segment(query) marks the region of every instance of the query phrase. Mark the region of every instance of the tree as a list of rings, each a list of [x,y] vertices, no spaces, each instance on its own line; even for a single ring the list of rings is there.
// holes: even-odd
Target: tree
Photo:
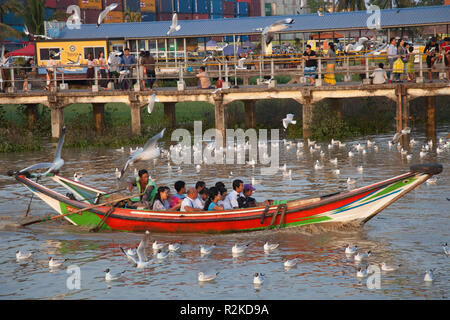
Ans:
[[[21,14],[23,10],[23,5],[17,0],[8,0],[0,4],[0,40],[3,40],[7,38],[23,38],[23,33],[4,23],[3,23],[2,19],[3,15],[9,13],[13,13],[17,15]]]
[[[141,12],[135,12],[128,9],[125,11],[124,12],[124,22],[141,22],[142,19]]]
[[[26,25],[30,33],[39,35],[43,35],[45,31],[44,24],[44,0],[26,0],[25,7],[22,12],[24,19]]]
[[[365,0],[340,0],[338,1],[338,5],[337,7],[338,11],[351,11],[366,10]]]

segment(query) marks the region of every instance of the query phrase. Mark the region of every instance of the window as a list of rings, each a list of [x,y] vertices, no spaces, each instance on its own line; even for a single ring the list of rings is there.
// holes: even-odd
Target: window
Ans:
[[[91,52],[93,55],[94,59],[97,59],[99,55],[100,52],[105,52],[104,47],[85,47],[84,50],[84,59],[88,59],[88,56]]]
[[[123,52],[124,48],[124,45],[120,44],[116,44],[112,46],[112,50],[113,52],[116,51],[120,51],[122,50]]]
[[[50,52],[56,53],[60,52],[61,49],[59,48],[43,48],[39,50],[40,56],[40,60],[49,60]],[[61,56],[60,54],[59,56],[54,59],[55,60],[60,60]]]

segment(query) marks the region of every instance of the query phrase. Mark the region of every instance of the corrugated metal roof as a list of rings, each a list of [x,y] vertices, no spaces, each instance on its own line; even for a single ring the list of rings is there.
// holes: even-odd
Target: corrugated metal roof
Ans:
[[[367,20],[371,15],[365,11],[326,13],[322,16],[314,14],[283,16],[253,17],[245,17],[230,19],[196,20],[178,20],[182,30],[172,33],[171,38],[190,37],[197,37],[215,35],[250,34],[258,34],[255,29],[267,26],[278,20],[288,17],[294,18],[295,22],[282,33],[311,32],[333,30],[367,29]],[[80,29],[71,30],[66,27],[61,30],[59,39],[83,39],[116,38],[165,38],[170,25],[172,21],[154,21],[152,22],[102,24],[98,29],[95,24],[83,24]],[[450,24],[450,5],[439,6],[419,7],[381,10],[381,28],[420,25]]]

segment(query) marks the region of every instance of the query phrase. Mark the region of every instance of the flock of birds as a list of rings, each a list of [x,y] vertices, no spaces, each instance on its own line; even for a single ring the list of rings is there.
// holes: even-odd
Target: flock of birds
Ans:
[[[156,260],[160,261],[168,258],[171,253],[181,252],[183,249],[183,242],[175,243],[161,243],[155,240],[151,245],[153,252],[153,259],[148,259],[146,251],[150,244],[150,232],[146,231],[138,246],[129,248],[119,247],[124,256],[137,269],[142,269],[149,268]],[[362,252],[360,253],[357,245],[352,246],[348,245],[343,250],[347,258],[353,258],[358,267],[356,277],[359,279],[369,276],[371,269],[369,264],[366,268],[360,267],[361,262],[366,261],[372,255],[372,251]],[[216,271],[206,271],[204,270],[197,273],[197,278],[199,282],[206,282],[214,280],[220,272]],[[250,244],[236,244],[231,249],[231,253],[233,257],[238,257],[245,254]],[[121,280],[125,271],[117,272],[112,272],[110,268],[104,269],[106,281],[112,281]],[[200,245],[200,255],[203,257],[209,257],[217,248],[216,242],[211,245]],[[68,260],[59,258],[48,257],[48,265],[50,269],[59,268],[63,266],[64,262]],[[16,262],[23,262],[31,258],[33,253],[20,250],[16,252]],[[389,265],[384,262],[375,264],[383,271],[390,272],[398,270],[403,265]],[[282,262],[285,270],[288,271],[296,266],[302,260],[298,257]],[[257,287],[263,284],[265,279],[263,273],[255,273],[253,279],[253,284]],[[279,244],[266,242],[262,248],[265,253],[269,253],[279,248]],[[435,269],[426,270],[424,278],[424,282],[431,282],[435,280],[434,273]],[[445,256],[450,257],[450,252],[447,243],[442,244]]]

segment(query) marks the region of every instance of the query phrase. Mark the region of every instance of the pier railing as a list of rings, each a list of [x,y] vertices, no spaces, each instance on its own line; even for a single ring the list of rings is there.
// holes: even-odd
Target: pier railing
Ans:
[[[171,84],[179,90],[186,89],[186,79],[195,79],[200,67],[205,67],[209,78],[222,79],[224,89],[238,84],[238,78],[242,79],[244,85],[250,85],[250,80],[256,80],[256,85],[263,85],[276,86],[276,77],[288,75],[291,79],[289,83],[307,84],[309,80],[305,76],[305,59],[300,55],[274,55],[270,56],[250,55],[244,59],[237,57],[224,58],[211,56],[201,60],[157,63],[155,66],[156,76],[155,80],[173,80],[177,82],[164,81],[166,86]],[[49,67],[45,66],[6,66],[0,67],[0,90],[10,92],[36,90],[62,90],[85,89],[96,91],[103,89],[108,90],[130,90],[139,91],[145,89],[144,83],[147,79],[143,66],[138,63],[133,65],[120,65],[118,71],[111,72],[113,66],[94,65],[88,75],[88,65],[82,65],[66,64]],[[323,56],[317,55],[317,67],[315,71],[315,86],[322,86],[325,74],[342,75],[336,78],[336,85],[342,85],[346,82],[357,81],[370,84],[371,73],[378,67],[378,63],[382,62],[384,66],[383,70],[391,74],[391,80],[396,80],[392,75],[399,72],[389,64],[387,55],[373,55],[364,54],[339,56],[333,59],[336,63],[334,69],[325,69],[330,59]],[[413,72],[416,82],[423,82],[425,74],[429,72],[439,73],[439,79],[444,79],[446,75],[446,68],[443,55],[430,69],[427,65],[425,53],[410,53],[405,57],[414,56]],[[406,75],[408,70],[405,62],[401,75]],[[388,57],[395,61],[399,56]]]

